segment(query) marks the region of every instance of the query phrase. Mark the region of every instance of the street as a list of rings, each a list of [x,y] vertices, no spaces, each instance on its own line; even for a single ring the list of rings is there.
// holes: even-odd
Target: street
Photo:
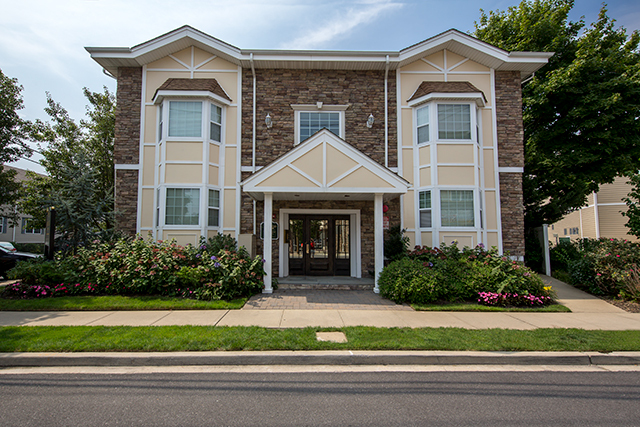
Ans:
[[[626,372],[372,372],[236,373],[58,374],[0,374],[0,426],[123,426],[286,425],[480,425],[502,426],[527,425],[585,426],[598,425],[633,426],[640,425],[640,371]]]

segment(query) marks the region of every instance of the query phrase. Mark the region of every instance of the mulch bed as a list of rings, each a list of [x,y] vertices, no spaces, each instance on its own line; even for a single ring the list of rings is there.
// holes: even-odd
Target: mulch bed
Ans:
[[[640,303],[628,301],[612,299],[601,298],[611,304],[624,310],[628,312],[635,313],[640,313]]]

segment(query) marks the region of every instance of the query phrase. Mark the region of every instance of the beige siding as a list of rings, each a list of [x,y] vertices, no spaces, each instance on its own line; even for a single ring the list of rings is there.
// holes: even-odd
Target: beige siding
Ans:
[[[431,167],[426,167],[428,168],[424,168],[420,169],[420,186],[428,186],[432,185],[431,180]]]
[[[224,204],[224,220],[223,227],[228,228],[235,228],[235,210],[236,190],[223,190]]]
[[[199,241],[200,230],[182,230],[178,231],[170,230],[164,230],[163,237],[164,240],[170,240],[174,239],[178,245],[186,246],[187,244],[197,245]]]
[[[623,199],[627,197],[628,193],[634,188],[628,183],[628,178],[620,178],[620,177],[615,179],[615,183],[602,185],[598,194],[598,204],[605,203],[620,203],[624,204]]]
[[[437,144],[437,155],[438,163],[451,163],[458,164],[465,163],[474,164],[474,151],[476,148],[475,144]]]
[[[166,161],[197,161],[201,162],[203,157],[203,146],[202,142],[167,142],[166,151]]]
[[[430,232],[422,232],[421,234],[422,242],[422,246],[427,246],[432,247],[432,233]]]
[[[155,158],[155,146],[145,146],[143,152],[144,152],[143,171],[143,185],[155,185],[155,177],[154,175],[155,167],[154,167],[156,159]]]
[[[209,166],[209,184],[211,185],[215,185],[215,186],[219,185],[219,171],[218,167],[214,166]]]
[[[475,178],[474,167],[454,166],[438,166],[438,184],[447,186],[468,185],[475,185]]]
[[[626,239],[631,240],[637,240],[634,236],[627,234],[628,229],[625,225],[627,221],[626,217],[622,216],[620,212],[628,210],[626,206],[600,206],[599,211],[600,233],[601,237]]]
[[[472,248],[475,247],[477,238],[476,233],[468,233],[456,232],[440,231],[440,241],[448,245],[452,245],[452,242],[456,241],[459,248],[468,247]]]
[[[154,189],[142,189],[142,203],[141,222],[140,226],[143,228],[152,228],[154,224],[153,223],[155,209],[154,208]]]
[[[404,205],[404,226],[407,228],[415,228],[415,209],[416,207],[414,201],[415,194],[413,190],[409,190],[406,195],[402,196],[403,201]]]
[[[165,182],[178,184],[182,183],[187,184],[200,184],[203,182],[202,173],[202,165],[194,164],[166,164],[166,177]]]
[[[498,225],[496,209],[496,193],[493,191],[485,191],[485,199],[486,205],[484,206],[485,210],[486,221],[486,225],[485,225],[487,229],[494,230],[498,228]]]

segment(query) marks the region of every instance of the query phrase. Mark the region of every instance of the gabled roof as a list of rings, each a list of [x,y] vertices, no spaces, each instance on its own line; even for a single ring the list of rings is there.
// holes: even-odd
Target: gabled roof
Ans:
[[[355,148],[328,130],[323,129],[282,156],[249,177],[241,183],[243,191],[255,199],[262,200],[265,193],[273,193],[274,200],[284,199],[289,200],[372,200],[376,193],[384,194],[388,199],[406,193],[409,186],[408,182]]]
[[[131,48],[89,47],[85,48],[104,69],[115,75],[118,67],[138,67],[152,62],[189,47],[194,46],[244,68],[274,68],[309,69],[378,70],[393,70],[441,50],[446,49],[486,66],[498,70],[520,71],[522,76],[526,77],[547,63],[552,54],[547,52],[507,52],[459,31],[452,29],[397,52],[391,51],[325,51],[240,49],[186,25],[177,29]]]
[[[221,97],[229,102],[233,101],[215,79],[194,79],[172,78],[168,78],[156,91],[153,98],[155,100],[161,95],[176,92],[184,92],[184,91],[201,93],[203,92],[207,92],[215,96]]]
[[[421,83],[418,88],[408,101],[411,101],[433,93],[480,93],[487,102],[484,93],[469,82],[436,82],[426,81]]]

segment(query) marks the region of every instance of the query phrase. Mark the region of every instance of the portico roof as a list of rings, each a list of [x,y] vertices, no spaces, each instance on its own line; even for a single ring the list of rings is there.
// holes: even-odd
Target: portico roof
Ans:
[[[252,175],[241,183],[243,190],[255,199],[262,200],[265,193],[273,193],[273,200],[373,200],[376,194],[383,194],[386,199],[394,198],[407,192],[410,183],[387,168],[381,165],[328,130],[323,129],[279,158]]]

